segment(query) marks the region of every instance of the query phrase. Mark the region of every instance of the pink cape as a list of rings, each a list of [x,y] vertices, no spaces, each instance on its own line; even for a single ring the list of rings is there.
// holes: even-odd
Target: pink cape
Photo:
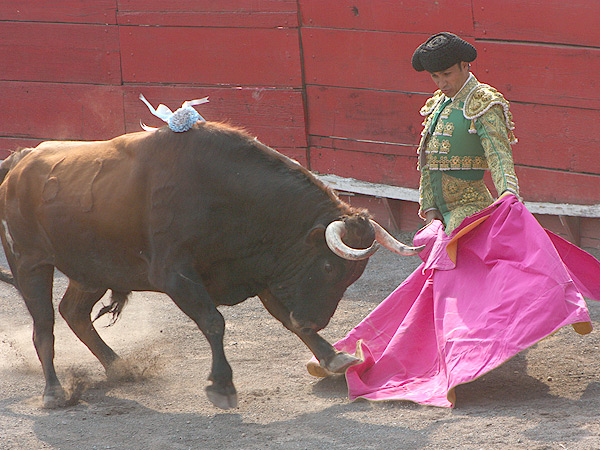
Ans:
[[[421,255],[424,262],[391,294],[343,339],[333,345],[338,349],[361,356],[364,362],[349,368],[346,374],[350,400],[360,397],[374,400],[409,400],[423,404],[447,407],[454,405],[454,386],[474,380],[565,325],[577,323],[583,333],[591,331],[590,319],[583,296],[600,301],[600,264],[594,257],[559,237],[543,229],[529,211],[513,195],[507,195],[484,210],[468,218],[448,237],[443,230],[441,222],[435,221],[417,233],[414,240],[415,245],[427,244]]]

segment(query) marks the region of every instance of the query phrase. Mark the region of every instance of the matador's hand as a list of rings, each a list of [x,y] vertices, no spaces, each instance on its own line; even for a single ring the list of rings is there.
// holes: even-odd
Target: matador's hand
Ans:
[[[425,214],[425,223],[428,224],[432,222],[434,220],[439,220],[443,222],[443,217],[439,210],[435,209],[433,210],[427,211]]]

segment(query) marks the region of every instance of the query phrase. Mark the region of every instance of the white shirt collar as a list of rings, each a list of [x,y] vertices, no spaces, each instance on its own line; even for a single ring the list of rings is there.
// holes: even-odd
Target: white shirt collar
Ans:
[[[460,93],[474,76],[471,72],[469,72],[469,76],[461,88],[455,95],[456,96],[450,98],[453,102],[454,100]]]

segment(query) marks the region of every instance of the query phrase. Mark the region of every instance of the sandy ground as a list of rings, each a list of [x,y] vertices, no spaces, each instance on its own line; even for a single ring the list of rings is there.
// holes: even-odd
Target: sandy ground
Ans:
[[[422,406],[407,402],[348,402],[344,377],[319,380],[308,375],[304,365],[310,354],[300,341],[269,315],[256,298],[239,305],[221,309],[228,323],[225,345],[239,395],[239,408],[227,411],[216,410],[203,395],[210,361],[209,347],[199,330],[165,295],[135,293],[116,325],[106,328],[107,321],[100,323],[100,333],[112,347],[136,367],[141,379],[120,384],[107,382],[101,366],[58,316],[56,328],[56,368],[64,385],[83,385],[85,389],[77,405],[55,410],[41,410],[42,374],[31,340],[32,322],[16,290],[3,284],[0,288],[0,449],[331,449],[582,449],[600,449],[600,304],[588,302],[596,331],[582,337],[566,327],[476,381],[457,388],[457,406],[452,409]],[[332,342],[342,337],[398,285],[420,263],[416,257],[402,258],[382,250],[373,257],[361,279],[349,289],[331,322],[322,334]],[[55,291],[57,299],[65,289],[66,279],[57,273]]]

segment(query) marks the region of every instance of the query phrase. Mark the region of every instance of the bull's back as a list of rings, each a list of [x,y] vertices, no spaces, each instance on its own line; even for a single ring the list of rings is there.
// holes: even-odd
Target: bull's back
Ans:
[[[21,254],[27,253],[53,264],[70,277],[90,285],[107,283],[114,287],[129,287],[116,285],[128,280],[140,283],[132,274],[143,272],[144,259],[140,257],[145,253],[146,242],[144,235],[144,174],[137,154],[130,149],[139,147],[131,143],[144,137],[142,133],[119,137],[111,141],[91,142],[43,142],[11,170],[0,188],[0,213],[13,242]]]

